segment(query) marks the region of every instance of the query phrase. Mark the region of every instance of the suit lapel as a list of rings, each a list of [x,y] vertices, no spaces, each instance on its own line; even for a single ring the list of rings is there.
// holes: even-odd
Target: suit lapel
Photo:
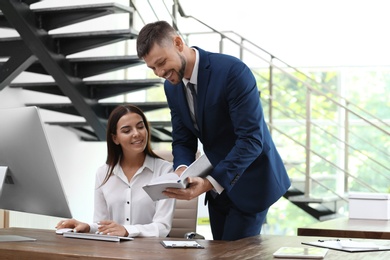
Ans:
[[[198,49],[199,53],[199,61],[197,89],[198,107],[198,125],[200,133],[202,133],[203,123],[203,116],[205,111],[204,110],[207,94],[209,78],[210,77],[209,62],[207,54],[205,51],[199,48],[194,47]]]

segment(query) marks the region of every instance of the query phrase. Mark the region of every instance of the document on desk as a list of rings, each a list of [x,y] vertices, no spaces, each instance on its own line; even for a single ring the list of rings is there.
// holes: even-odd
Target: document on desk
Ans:
[[[169,240],[165,241],[161,241],[161,244],[166,248],[194,248],[203,249],[204,247],[197,242],[192,240],[174,241]]]
[[[162,193],[166,188],[186,188],[188,184],[187,181],[187,177],[204,177],[208,175],[212,170],[212,166],[210,162],[205,154],[203,154],[195,161],[184,171],[180,177],[174,173],[170,173],[162,175],[154,179],[148,184],[143,187],[143,188],[148,194],[154,202],[155,201],[169,198]]]
[[[350,252],[361,252],[382,251],[390,251],[390,246],[386,246],[374,243],[374,242],[362,240],[340,239],[332,239],[330,240],[319,240],[315,242],[302,242],[302,244],[332,249],[341,251]]]

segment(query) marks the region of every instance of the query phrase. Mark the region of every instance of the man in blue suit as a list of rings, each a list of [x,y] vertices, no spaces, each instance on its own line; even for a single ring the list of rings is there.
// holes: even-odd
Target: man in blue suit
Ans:
[[[235,240],[259,234],[269,208],[275,202],[290,188],[290,181],[281,158],[273,142],[265,122],[255,78],[248,67],[237,58],[223,54],[207,52],[197,47],[187,47],[173,27],[163,20],[145,25],[137,37],[137,54],[156,75],[165,79],[164,88],[171,114],[172,126],[174,169],[180,175],[185,168],[194,161],[198,146],[198,138],[202,144],[204,152],[213,166],[212,172],[205,178],[189,178],[189,187],[185,189],[166,189],[165,194],[172,198],[190,200],[205,192],[208,205],[211,229],[215,240]]]

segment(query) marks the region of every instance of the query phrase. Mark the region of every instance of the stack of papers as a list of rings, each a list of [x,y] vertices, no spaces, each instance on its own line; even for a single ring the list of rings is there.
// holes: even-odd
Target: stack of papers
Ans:
[[[372,242],[360,242],[349,240],[340,240],[339,243],[342,248],[359,249],[378,249],[381,247]]]
[[[340,239],[333,239],[331,240],[319,240],[316,242],[302,242],[302,244],[320,247],[326,248],[343,251],[350,252],[360,252],[381,251],[385,251],[390,250],[390,246],[384,246],[376,244],[374,242],[362,240]]]

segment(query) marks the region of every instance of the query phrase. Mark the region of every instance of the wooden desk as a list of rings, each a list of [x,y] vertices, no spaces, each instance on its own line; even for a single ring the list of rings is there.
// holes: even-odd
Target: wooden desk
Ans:
[[[169,239],[157,238],[137,238],[133,241],[121,242],[111,242],[66,238],[60,235],[56,235],[54,231],[47,230],[12,228],[0,229],[0,235],[19,235],[38,239],[33,242],[0,242],[0,259],[57,259],[117,259],[168,259],[184,259],[188,260],[195,259],[273,259],[272,255],[280,246],[297,246],[308,247],[300,243],[305,241],[307,242],[314,241],[324,238],[318,237],[280,236],[263,235],[252,237],[236,241],[218,241],[198,240],[199,243],[206,247],[203,249],[166,249],[161,246],[160,241]],[[386,251],[365,253],[349,253],[330,249],[326,257],[327,260],[336,259],[350,260],[361,259],[379,259],[384,260],[390,259],[390,251]],[[375,242],[383,245],[390,246],[390,240],[375,240]]]
[[[380,220],[348,219],[350,218],[338,218],[313,224],[307,227],[302,228],[298,228],[297,232],[298,236],[313,236],[336,237],[360,238],[379,239],[390,239],[390,221]]]

